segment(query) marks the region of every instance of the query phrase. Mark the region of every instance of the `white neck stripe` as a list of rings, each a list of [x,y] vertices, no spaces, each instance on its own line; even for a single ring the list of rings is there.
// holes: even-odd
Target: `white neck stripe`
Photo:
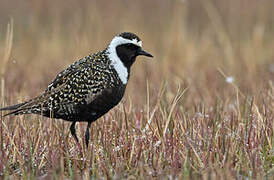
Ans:
[[[116,48],[118,45],[130,43],[134,44],[140,47],[142,47],[142,41],[138,41],[137,39],[131,39],[133,40],[126,39],[120,36],[115,36],[109,45],[107,50],[108,52],[108,56],[111,62],[111,65],[113,65],[117,73],[123,84],[127,84],[128,78],[128,70],[124,65],[123,63],[118,56],[116,50]]]

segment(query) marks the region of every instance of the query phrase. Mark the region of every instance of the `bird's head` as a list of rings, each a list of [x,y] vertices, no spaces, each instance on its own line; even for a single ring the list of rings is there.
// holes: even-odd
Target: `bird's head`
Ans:
[[[142,49],[142,42],[138,36],[132,33],[128,32],[124,32],[114,37],[110,43],[107,50],[109,53],[110,58],[113,62],[114,64],[119,62],[114,62],[117,61],[121,61],[126,68],[130,69],[131,65],[135,62],[137,56],[141,55],[149,57],[154,57],[149,53],[147,52]]]

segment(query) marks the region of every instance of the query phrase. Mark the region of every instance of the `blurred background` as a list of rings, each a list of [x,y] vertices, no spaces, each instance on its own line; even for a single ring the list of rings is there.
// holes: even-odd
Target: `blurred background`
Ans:
[[[135,100],[136,104],[144,102],[146,91],[146,81],[150,82],[150,91],[158,91],[161,83],[165,81],[171,93],[176,90],[178,83],[189,88],[188,95],[190,103],[207,98],[209,103],[212,97],[229,95],[230,91],[225,75],[239,86],[242,92],[253,93],[258,93],[272,82],[274,78],[274,2],[270,0],[259,1],[255,0],[212,0],[208,1],[196,0],[143,0],[137,1],[125,0],[109,1],[103,0],[97,1],[83,0],[79,1],[67,0],[52,1],[48,0],[36,0],[20,1],[0,0],[0,57],[7,56],[7,30],[9,22],[13,24],[13,34],[11,50],[7,63],[2,64],[4,58],[0,58],[0,63],[4,66],[2,74],[5,80],[5,89],[8,90],[7,99],[11,94],[17,100],[16,94],[33,97],[39,94],[55,76],[59,72],[76,60],[105,48],[115,34],[125,31],[135,32],[143,41],[144,48],[155,56],[152,61],[140,56],[133,69],[127,92]]]
[[[52,173],[54,178],[67,176],[71,176],[70,161],[72,165],[72,171],[90,174],[96,178],[103,174],[107,178],[129,178],[128,175],[163,178],[175,174],[193,179],[192,172],[203,174],[209,172],[204,179],[219,179],[218,171],[225,174],[229,171],[227,179],[249,177],[261,179],[266,173],[273,175],[274,110],[274,0],[113,0],[57,0],[0,0],[0,106],[14,104],[39,95],[55,77],[61,71],[77,60],[105,48],[116,34],[126,31],[135,33],[142,39],[144,49],[154,55],[153,59],[139,56],[131,71],[131,76],[123,102],[91,126],[91,151],[86,152],[79,149],[69,132],[70,123],[58,120],[52,120],[38,116],[21,116],[1,118],[0,129],[0,175],[16,174],[21,178],[32,174],[32,177]],[[80,138],[84,137],[85,123],[79,123],[76,128]]]

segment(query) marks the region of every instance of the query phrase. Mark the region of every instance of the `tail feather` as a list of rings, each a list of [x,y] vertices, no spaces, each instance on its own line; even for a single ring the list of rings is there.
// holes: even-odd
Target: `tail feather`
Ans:
[[[26,104],[28,102],[23,102],[25,103],[20,103],[15,105],[9,106],[2,108],[0,108],[0,111],[13,110],[15,110]]]
[[[22,113],[22,110],[20,109],[18,110],[16,110],[3,115],[3,117],[5,117],[11,115],[17,115]]]
[[[14,105],[6,107],[0,108],[0,112],[3,111],[11,111],[6,114],[4,114],[4,117],[10,115],[28,114],[30,113],[39,114],[43,114],[46,112],[50,111],[50,108],[46,105],[47,106],[43,106],[45,102],[47,102],[49,99],[50,95],[51,95],[60,90],[62,86],[60,86],[60,87],[48,92],[46,92],[43,94],[37,97],[23,103],[21,103]]]
[[[15,105],[4,107],[5,108],[0,108],[0,111],[12,111],[8,113],[3,115],[3,117],[10,115],[17,115],[23,112],[22,111],[23,109],[21,107],[26,104],[28,103],[27,102],[21,103]]]

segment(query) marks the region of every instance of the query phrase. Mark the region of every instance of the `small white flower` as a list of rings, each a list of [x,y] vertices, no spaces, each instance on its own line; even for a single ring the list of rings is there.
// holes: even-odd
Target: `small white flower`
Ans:
[[[231,76],[230,76],[226,78],[226,82],[229,83],[233,83],[234,82],[234,78]]]
[[[161,143],[160,139],[159,141],[156,142],[154,146],[154,147],[158,147]]]
[[[114,151],[117,151],[115,152],[120,151],[120,146],[116,146],[114,149]]]

